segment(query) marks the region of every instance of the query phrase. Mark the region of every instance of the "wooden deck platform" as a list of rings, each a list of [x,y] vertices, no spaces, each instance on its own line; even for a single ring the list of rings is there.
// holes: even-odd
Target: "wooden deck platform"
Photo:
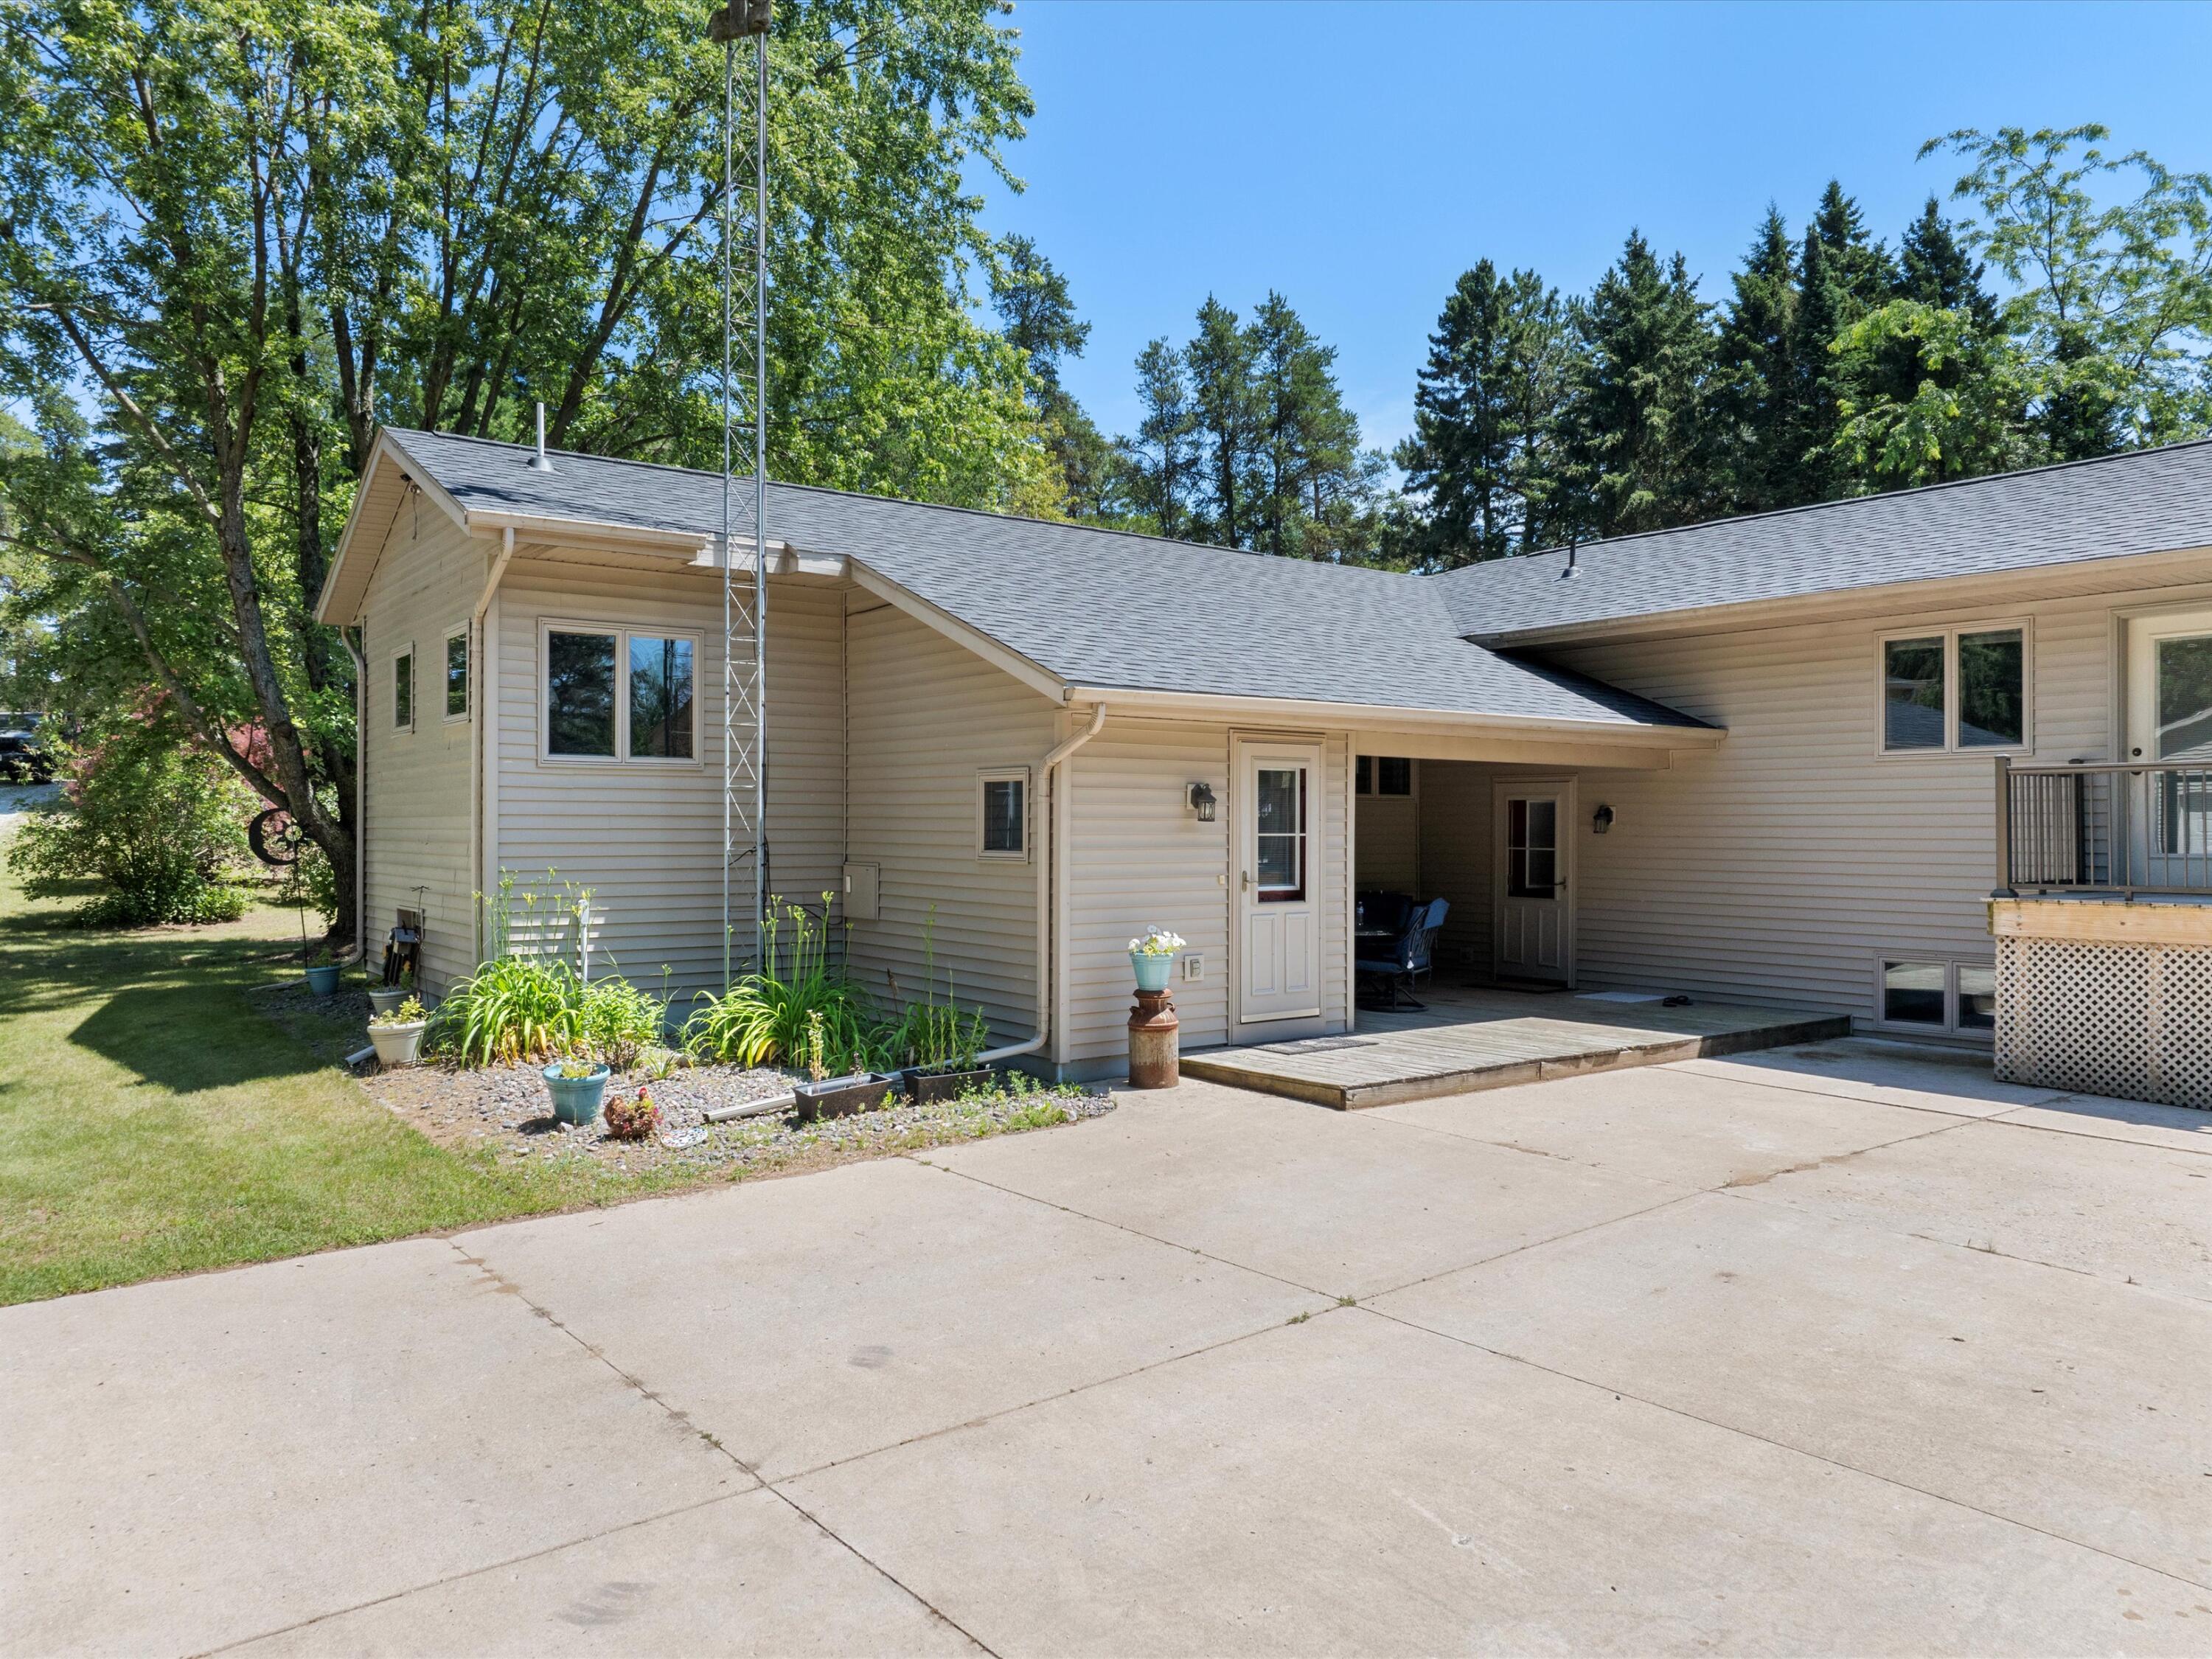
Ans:
[[[1189,1076],[1349,1109],[1538,1081],[1553,1078],[1810,1042],[1849,1035],[1849,1017],[1702,1001],[1668,1008],[1658,1001],[1626,1002],[1580,995],[1446,986],[1422,988],[1426,1012],[1361,1012],[1353,1034],[1193,1052],[1182,1057],[1182,1072]]]

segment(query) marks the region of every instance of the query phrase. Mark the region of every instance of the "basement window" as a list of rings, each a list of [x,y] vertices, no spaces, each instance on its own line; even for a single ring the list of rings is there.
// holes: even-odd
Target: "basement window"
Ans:
[[[1985,961],[1962,961],[1936,957],[1884,957],[1881,962],[1878,988],[1878,1024],[1901,1030],[1916,1030],[1932,1035],[1978,1036],[1993,1031],[1996,1022],[1995,966]]]

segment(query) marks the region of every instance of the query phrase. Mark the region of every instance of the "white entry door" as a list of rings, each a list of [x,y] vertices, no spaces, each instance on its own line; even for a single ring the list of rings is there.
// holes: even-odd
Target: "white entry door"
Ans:
[[[1237,775],[1237,895],[1239,976],[1237,1018],[1245,1023],[1312,1017],[1321,1012],[1319,869],[1315,828],[1320,804],[1321,757],[1317,746],[1240,742]]]
[[[1498,977],[1571,984],[1573,981],[1573,915],[1569,870],[1575,787],[1572,780],[1498,780],[1494,787],[1494,856],[1495,971]]]
[[[2127,757],[2203,769],[2178,775],[2138,774],[2129,781],[2128,811],[2134,844],[2129,849],[2138,886],[2196,886],[2212,868],[2212,611],[2136,617],[2129,623]]]

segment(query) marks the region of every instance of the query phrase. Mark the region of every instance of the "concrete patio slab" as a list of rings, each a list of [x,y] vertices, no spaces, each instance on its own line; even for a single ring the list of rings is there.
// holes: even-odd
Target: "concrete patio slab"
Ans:
[[[2203,1591],[2025,1528],[1389,1322],[1363,1310],[1344,1310],[1023,1413],[815,1474],[793,1484],[798,1500],[997,1652],[1066,1654],[1613,1653],[1817,1652],[1865,1654],[2202,1651],[2212,1632]]]
[[[1209,1084],[1187,1080],[1174,1091],[1121,1094],[1116,1112],[1074,1130],[933,1150],[922,1156],[943,1167],[1328,1294],[1362,1297],[1679,1198],[1680,1188],[1362,1115],[1345,1115]]]
[[[2201,1154],[2051,1134],[2016,1126],[2009,1116],[1874,1150],[1848,1160],[1783,1173],[1757,1189],[1761,1198],[1908,1233],[2212,1302],[2212,1160]]]
[[[1764,1179],[1787,1170],[1962,1124],[1969,1121],[1852,1098],[1796,1093],[1673,1066],[1546,1083],[1378,1109],[1379,1117],[1698,1189]]]
[[[311,1623],[235,1650],[256,1659],[296,1654],[330,1659],[434,1651],[489,1659],[490,1656],[976,1654],[975,1644],[772,1493],[757,1490]]]
[[[2212,1155],[2212,1112],[2185,1107],[2082,1096],[2067,1096],[2044,1105],[2021,1107],[2002,1113],[1998,1121],[2057,1132]]]
[[[2212,1313],[2203,1304],[1734,1195],[1714,1194],[1377,1299],[1376,1308],[1399,1318],[2024,1523],[2201,1584],[2212,1585],[2212,1437],[2203,1379],[2212,1361]]]
[[[425,1239],[10,1308],[0,1315],[0,1367],[9,1427],[0,1440],[0,1653],[196,1652],[754,1486],[750,1477],[569,1338],[471,1267],[447,1241]]]
[[[2045,1103],[2064,1097],[2063,1091],[1999,1082],[1993,1076],[1986,1051],[1873,1038],[1845,1038],[1816,1044],[1778,1048],[1756,1054],[1684,1061],[1682,1068],[1711,1075],[1794,1090],[1843,1096],[1957,1115],[1987,1117],[2018,1107]]]
[[[1311,1293],[902,1158],[856,1165],[801,1179],[750,1184],[676,1203],[632,1205],[592,1218],[523,1221],[471,1233],[460,1242],[507,1282],[556,1308],[565,1326],[770,1479],[922,1435],[1252,1332],[1324,1304]],[[1086,1125],[1032,1139],[1082,1144]]]

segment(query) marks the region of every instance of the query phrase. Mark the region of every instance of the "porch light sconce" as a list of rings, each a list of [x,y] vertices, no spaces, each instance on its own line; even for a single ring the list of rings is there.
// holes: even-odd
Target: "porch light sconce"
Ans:
[[[1614,810],[1608,805],[1601,804],[1596,809],[1593,816],[1592,825],[1593,833],[1601,836],[1607,833],[1614,822]]]
[[[1216,798],[1208,782],[1200,781],[1187,785],[1187,801],[1200,823],[1214,822],[1216,816]]]

